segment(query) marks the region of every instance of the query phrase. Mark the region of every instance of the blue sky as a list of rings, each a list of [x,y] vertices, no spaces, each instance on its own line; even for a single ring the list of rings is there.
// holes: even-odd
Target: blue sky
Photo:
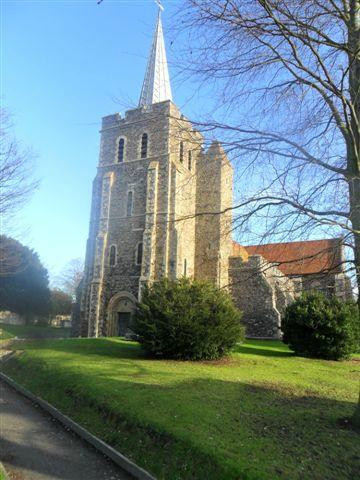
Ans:
[[[88,229],[91,199],[91,188],[98,161],[100,121],[103,116],[116,112],[122,112],[137,105],[156,20],[157,8],[154,0],[105,0],[98,6],[96,0],[0,0],[1,12],[1,102],[13,116],[14,133],[25,147],[31,147],[37,155],[35,176],[41,180],[40,187],[18,217],[15,226],[5,232],[36,250],[53,279],[72,258],[84,257]],[[214,109],[218,117],[221,113],[221,94],[217,99],[210,85],[197,82],[194,77],[188,80],[177,62],[181,58],[184,43],[176,28],[179,23],[176,14],[183,0],[163,0],[164,7],[163,20],[174,101],[189,118],[201,120]],[[240,157],[235,165],[235,196],[251,189],[250,177]],[[246,118],[245,112],[250,112],[243,98],[236,112]],[[260,163],[258,173],[253,180],[256,185],[267,172]],[[313,231],[313,238],[325,234]]]
[[[53,278],[70,259],[84,256],[89,220],[92,181],[95,175],[98,158],[100,120],[102,116],[118,111],[122,112],[137,104],[158,10],[153,0],[106,0],[99,6],[95,0],[44,0],[32,1],[2,0],[1,57],[1,102],[13,114],[14,133],[24,146],[32,147],[37,155],[35,175],[41,180],[40,188],[18,217],[14,232],[19,240],[37,251]],[[174,99],[179,106],[184,106],[186,114],[190,114],[190,106],[186,109],[186,100],[191,92],[191,87],[177,81],[175,69],[170,66]],[[179,3],[174,0],[163,2],[166,8],[163,17],[165,31]],[[193,98],[191,109],[196,112],[197,104]],[[171,65],[171,51],[168,47],[168,56]],[[4,233],[13,234],[12,230]]]

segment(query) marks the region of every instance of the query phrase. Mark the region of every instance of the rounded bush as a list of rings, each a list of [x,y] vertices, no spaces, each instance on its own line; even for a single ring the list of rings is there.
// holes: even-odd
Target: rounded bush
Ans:
[[[304,294],[287,308],[282,322],[283,340],[297,355],[334,360],[346,359],[359,348],[359,312],[356,304],[342,301],[334,297],[330,298],[319,292],[310,292]]]
[[[236,343],[244,339],[244,327],[240,324],[241,314],[234,306],[229,294],[207,282],[193,281],[185,278],[178,281],[172,281],[164,279],[144,289],[142,299],[136,311],[132,328],[139,338],[138,339],[144,349],[150,354],[157,357],[189,360],[216,359],[220,358],[226,354],[234,347]]]

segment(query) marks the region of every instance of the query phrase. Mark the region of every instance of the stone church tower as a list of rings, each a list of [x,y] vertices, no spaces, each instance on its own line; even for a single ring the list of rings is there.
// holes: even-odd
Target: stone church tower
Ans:
[[[80,313],[74,327],[74,334],[84,336],[124,335],[129,327],[132,312],[141,295],[142,286],[166,276],[173,279],[183,276],[207,279],[222,287],[228,284],[228,261],[231,251],[232,168],[221,146],[216,142],[205,152],[201,135],[181,113],[172,101],[172,97],[161,20],[159,11],[156,28],[145,75],[138,108],[127,111],[123,119],[118,113],[103,117],[98,171],[93,183],[92,204],[84,276],[79,289]]]

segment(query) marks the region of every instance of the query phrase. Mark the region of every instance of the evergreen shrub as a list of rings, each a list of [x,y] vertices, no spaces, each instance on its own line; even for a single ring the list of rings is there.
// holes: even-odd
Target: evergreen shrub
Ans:
[[[240,324],[241,316],[240,311],[236,309],[228,293],[215,287],[210,283],[183,278],[177,281],[172,281],[164,279],[149,286],[144,289],[141,302],[137,309],[132,328],[139,337],[139,341],[146,352],[153,356],[164,358],[192,360],[218,359],[230,352],[237,342],[244,340],[244,327]]]
[[[359,312],[356,304],[351,302],[344,302],[335,297],[329,298],[319,292],[309,292],[304,294],[287,308],[282,322],[283,340],[297,355],[334,360],[346,359],[359,348],[360,331],[359,326]]]

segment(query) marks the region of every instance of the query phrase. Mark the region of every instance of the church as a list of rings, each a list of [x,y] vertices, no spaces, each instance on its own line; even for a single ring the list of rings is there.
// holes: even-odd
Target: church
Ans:
[[[233,168],[220,143],[215,142],[205,151],[203,137],[173,103],[160,11],[146,69],[138,107],[127,111],[123,117],[116,113],[102,118],[99,164],[93,184],[90,223],[87,245],[84,276],[78,288],[77,309],[73,317],[73,335],[89,337],[127,335],[131,324],[131,316],[140,298],[143,286],[164,277],[175,279],[185,276],[209,281],[230,292],[236,305],[243,311],[243,319],[249,337],[266,338],[279,338],[281,334],[281,315],[285,307],[304,289],[315,288],[346,298],[351,295],[348,280],[344,274],[341,241],[336,239],[249,246],[242,246],[232,240]]]

